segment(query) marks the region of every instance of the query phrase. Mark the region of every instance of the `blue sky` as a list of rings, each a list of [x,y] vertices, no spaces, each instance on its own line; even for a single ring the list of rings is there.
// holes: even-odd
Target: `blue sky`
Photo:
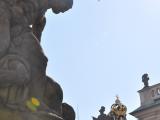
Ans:
[[[106,113],[110,111],[110,106],[114,103],[116,94],[118,94],[121,100],[128,108],[128,113],[132,111],[138,107],[140,103],[137,91],[141,89],[143,86],[141,79],[142,74],[147,73],[149,74],[151,85],[159,83],[160,75],[160,6],[160,0],[100,0],[100,3],[96,0],[74,0],[74,5],[72,9],[65,13],[57,15],[53,14],[49,10],[47,13],[47,24],[43,33],[42,42],[43,49],[49,60],[47,70],[47,74],[54,78],[61,86],[64,92],[64,102],[67,102],[73,106],[80,119],[78,120],[92,120],[91,116],[98,116],[98,111],[103,104],[106,108]],[[128,120],[136,120],[133,116],[127,115]]]

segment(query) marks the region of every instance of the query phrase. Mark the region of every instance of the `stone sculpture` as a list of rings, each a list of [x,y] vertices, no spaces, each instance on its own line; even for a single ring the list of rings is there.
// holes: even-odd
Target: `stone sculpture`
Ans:
[[[149,87],[149,82],[148,84],[149,78],[149,77],[147,73],[145,74],[143,74],[142,77],[142,81],[144,84],[144,88]]]
[[[98,118],[93,117],[93,120],[107,120],[107,115],[103,112],[105,112],[105,107],[103,106],[102,105],[100,111],[99,109],[100,115],[99,114]]]
[[[111,111],[106,115],[105,113],[104,115],[105,108],[103,105],[100,110],[99,109],[100,115],[98,117],[98,118],[93,117],[93,120],[127,120],[126,117],[126,113],[127,109],[126,106],[121,103],[118,97],[117,98],[115,102],[111,107]]]
[[[63,95],[62,90],[58,83],[54,81],[46,75],[46,68],[48,59],[44,54],[40,44],[41,35],[45,25],[46,20],[45,17],[45,12],[51,8],[54,13],[64,12],[68,10],[72,7],[73,1],[71,0],[0,0],[0,55],[0,120],[65,120],[62,115],[63,108],[62,107],[62,103]]]

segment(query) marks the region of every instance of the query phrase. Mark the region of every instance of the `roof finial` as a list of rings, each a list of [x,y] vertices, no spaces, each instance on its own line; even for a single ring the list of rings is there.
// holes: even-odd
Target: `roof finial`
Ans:
[[[116,95],[116,99],[115,104],[114,103],[111,107],[111,115],[113,115],[117,118],[119,119],[117,120],[126,120],[126,116],[127,108],[125,105],[120,102],[119,97],[120,96]]]
[[[116,95],[116,98],[119,99],[119,97],[120,96]]]
[[[115,103],[117,104],[121,104],[120,99],[119,101],[119,97],[120,96],[116,95],[116,99]]]

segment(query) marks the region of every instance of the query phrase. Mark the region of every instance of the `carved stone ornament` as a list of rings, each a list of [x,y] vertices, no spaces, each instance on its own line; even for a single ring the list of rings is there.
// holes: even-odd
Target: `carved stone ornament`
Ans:
[[[0,120],[68,120],[66,116],[70,116],[71,120],[75,120],[75,114],[73,108],[67,104],[63,105],[62,101],[63,99],[63,93],[61,88],[59,84],[46,75],[46,68],[48,59],[44,54],[40,44],[42,32],[45,26],[46,21],[45,14],[46,11],[51,8],[54,13],[57,14],[61,12],[64,12],[72,8],[73,2],[72,0],[0,0]]]

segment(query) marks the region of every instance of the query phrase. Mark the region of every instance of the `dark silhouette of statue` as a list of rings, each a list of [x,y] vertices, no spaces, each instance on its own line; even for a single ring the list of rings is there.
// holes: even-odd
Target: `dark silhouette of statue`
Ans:
[[[103,106],[102,105],[100,111],[99,109],[100,115],[99,114],[98,118],[93,117],[93,120],[107,120],[107,115],[103,112],[105,112],[105,107]]]
[[[98,116],[98,120],[106,120],[107,116],[104,112],[105,112],[105,107],[103,105],[100,110],[99,109],[100,115]]]
[[[144,88],[149,87],[149,82],[148,84],[149,78],[149,77],[147,73],[143,75],[142,76],[142,81],[144,84]]]

